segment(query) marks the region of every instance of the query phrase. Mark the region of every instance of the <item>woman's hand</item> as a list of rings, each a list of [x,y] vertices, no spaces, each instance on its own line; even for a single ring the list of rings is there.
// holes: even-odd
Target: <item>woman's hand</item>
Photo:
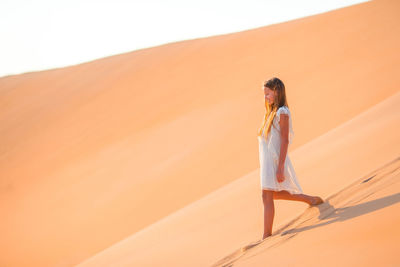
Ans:
[[[279,166],[278,167],[276,175],[278,182],[283,182],[285,180],[284,173],[284,168]]]

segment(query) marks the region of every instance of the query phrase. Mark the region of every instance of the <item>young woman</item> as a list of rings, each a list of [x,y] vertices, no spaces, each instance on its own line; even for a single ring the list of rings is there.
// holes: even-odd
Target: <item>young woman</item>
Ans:
[[[312,206],[318,205],[323,203],[323,199],[318,196],[305,195],[298,181],[290,159],[287,155],[288,147],[292,142],[294,134],[292,127],[292,123],[291,114],[289,110],[283,82],[279,78],[273,77],[264,83],[263,87],[265,100],[266,113],[261,127],[258,133],[259,149],[260,171],[260,177],[264,210],[264,230],[263,239],[272,235],[272,228],[275,210],[274,205],[274,199],[283,199],[297,201],[302,201]]]

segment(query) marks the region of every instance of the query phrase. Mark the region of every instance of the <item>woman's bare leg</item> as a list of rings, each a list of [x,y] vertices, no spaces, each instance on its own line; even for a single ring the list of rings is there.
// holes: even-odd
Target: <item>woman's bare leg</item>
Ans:
[[[287,191],[285,190],[281,190],[283,191],[273,191],[273,195],[274,199],[280,199],[297,201],[301,201],[306,203],[310,205],[314,203],[312,202],[317,203],[323,201],[322,199],[321,199],[317,196],[312,196],[304,194],[291,194]]]
[[[297,201],[301,201],[306,203],[310,205],[315,203],[318,204],[324,202],[321,198],[317,196],[312,196],[304,194],[291,194],[285,190],[280,191],[266,190],[262,190],[262,196],[264,208],[264,229],[263,240],[267,237],[272,235],[272,230],[274,215],[275,214],[274,199],[281,199]]]
[[[275,210],[274,205],[273,194],[274,192],[270,190],[262,190],[262,196],[264,208],[264,228],[263,239],[264,239],[269,236],[272,235],[272,228]]]

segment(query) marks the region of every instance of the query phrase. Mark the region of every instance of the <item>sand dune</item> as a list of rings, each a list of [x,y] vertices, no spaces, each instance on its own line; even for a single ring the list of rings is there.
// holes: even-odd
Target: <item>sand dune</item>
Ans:
[[[398,250],[399,231],[390,232],[383,229],[393,228],[393,221],[399,221],[399,208],[394,206],[400,202],[400,157],[399,157],[359,179],[330,197],[326,198],[325,203],[316,207],[306,209],[302,214],[278,229],[274,235],[269,238],[251,243],[241,248],[211,266],[265,266],[265,264],[280,266],[294,265],[299,266],[337,266],[338,264],[346,266],[372,266],[376,264],[384,266],[395,266],[399,264],[399,260],[397,256]]]
[[[371,228],[371,223],[359,223],[345,218],[357,218],[364,214],[368,217],[367,221],[373,219],[377,225],[394,225],[398,220],[398,206],[393,205],[399,201],[397,193],[400,185],[399,160],[398,126],[400,122],[400,92],[325,134],[295,150],[292,154],[293,161],[303,182],[305,193],[318,194],[328,201],[321,208],[320,216],[317,208],[307,208],[307,204],[303,203],[278,200],[274,202],[276,210],[272,241],[264,241],[255,254],[260,254],[260,261],[253,260],[248,266],[265,266],[266,262],[278,263],[282,259],[278,257],[270,260],[263,254],[270,245],[285,243],[288,238],[318,229],[318,234],[307,234],[317,238],[301,239],[319,253],[335,248],[344,249],[340,241],[350,245],[348,253],[358,253],[362,247],[357,245],[362,236],[376,235],[385,229],[379,228]],[[222,265],[236,260],[244,254],[241,249],[257,241],[262,235],[262,204],[259,183],[258,172],[254,171],[215,191],[201,199],[170,215],[141,231],[125,239],[79,265],[83,267],[95,266],[208,266],[218,263]],[[399,260],[394,252],[400,232],[392,227],[381,238],[365,239],[365,242],[376,242],[369,249],[377,248],[380,253],[370,256],[379,258],[385,255],[387,262],[393,263]],[[306,251],[307,246],[302,244],[294,254],[299,260],[295,266],[312,266],[312,254]],[[334,221],[345,221],[352,224],[353,229],[347,229]],[[359,236],[353,240],[347,240],[347,234],[357,230]],[[278,252],[282,257],[288,252],[296,249],[292,247]],[[382,209],[390,205],[389,211],[382,211],[377,214],[372,211]],[[333,236],[338,237],[333,246],[328,238]],[[359,182],[378,175],[365,184]],[[294,264],[289,256],[284,263]],[[324,225],[330,222],[329,227],[315,227],[315,225]],[[284,231],[289,234],[282,237],[278,234]],[[346,266],[355,266],[349,263],[340,262]],[[345,233],[336,232],[337,226]],[[368,203],[375,198],[376,205]],[[346,210],[342,218],[337,215]],[[394,176],[387,176],[390,171],[394,172]],[[379,247],[387,247],[386,253]],[[367,140],[381,140],[374,143]],[[382,167],[393,161],[389,167]],[[380,150],[387,153],[376,153]],[[382,213],[385,214],[380,223]],[[381,203],[391,203],[386,206]]]
[[[399,55],[400,40],[399,1],[372,1],[305,18],[237,33],[173,43],[105,58],[69,67],[10,76],[0,78],[0,171],[1,252],[0,266],[71,266],[90,259],[82,265],[131,262],[155,263],[193,264],[201,248],[204,254],[196,263],[211,265],[257,238],[262,224],[258,172],[258,157],[256,133],[264,113],[261,86],[263,79],[278,75],[285,82],[295,131],[294,141],[289,149],[303,188],[312,194],[331,195],[398,156],[398,96],[400,80]],[[302,203],[278,202],[275,225],[281,225],[305,211]],[[109,247],[119,258],[109,255]],[[397,234],[394,227],[387,230]]]

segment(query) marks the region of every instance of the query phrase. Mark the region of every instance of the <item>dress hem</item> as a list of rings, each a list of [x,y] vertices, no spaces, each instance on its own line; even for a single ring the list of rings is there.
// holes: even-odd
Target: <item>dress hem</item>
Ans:
[[[271,190],[277,192],[282,191],[286,191],[293,195],[294,194],[301,194],[304,193],[300,191],[296,191],[285,189],[280,189],[280,190],[275,188],[261,187],[262,190]]]

